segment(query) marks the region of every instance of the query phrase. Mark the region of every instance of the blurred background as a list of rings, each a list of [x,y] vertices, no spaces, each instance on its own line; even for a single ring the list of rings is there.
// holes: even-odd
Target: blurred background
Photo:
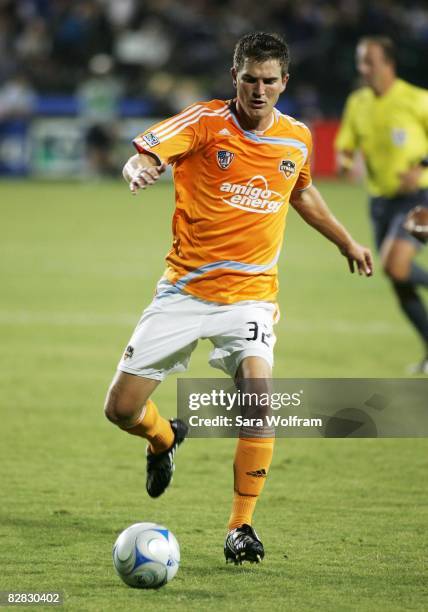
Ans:
[[[428,88],[428,74],[423,57],[428,57],[428,8],[426,2],[415,0],[404,1],[380,0],[375,3],[363,0],[265,0],[259,3],[247,0],[28,0],[0,0],[0,175],[5,176],[66,177],[117,176],[130,150],[128,141],[156,118],[167,116],[197,100],[233,97],[229,73],[234,44],[241,35],[254,30],[276,31],[284,35],[291,48],[291,81],[279,109],[311,123],[316,143],[314,165],[315,174],[328,177],[335,172],[331,144],[346,95],[357,85],[354,64],[354,48],[359,37],[368,34],[387,34],[396,41],[399,52],[399,75],[415,84]]]

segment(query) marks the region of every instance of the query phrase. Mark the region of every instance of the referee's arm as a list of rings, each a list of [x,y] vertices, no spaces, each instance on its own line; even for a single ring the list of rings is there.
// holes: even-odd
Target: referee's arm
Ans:
[[[347,99],[344,110],[339,129],[336,135],[334,145],[336,152],[336,164],[338,173],[340,176],[348,178],[352,176],[352,172],[354,165],[354,159],[355,153],[358,148],[358,140],[355,128],[355,117],[358,113],[358,105],[355,97],[352,93]]]
[[[350,150],[339,150],[336,154],[336,160],[337,172],[339,176],[347,178],[351,176],[354,164],[354,152]]]
[[[419,188],[420,178],[424,169],[423,162],[421,162],[412,166],[405,171],[399,174],[399,178],[400,182],[397,192],[399,195],[403,195],[410,194],[416,192]]]

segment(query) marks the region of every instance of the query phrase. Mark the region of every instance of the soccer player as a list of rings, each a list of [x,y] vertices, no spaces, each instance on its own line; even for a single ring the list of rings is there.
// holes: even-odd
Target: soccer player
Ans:
[[[344,174],[351,174],[355,151],[360,150],[364,157],[367,170],[371,213],[376,246],[380,254],[383,269],[388,277],[402,310],[422,340],[425,353],[421,362],[415,369],[415,373],[428,374],[428,320],[426,308],[417,290],[417,285],[428,287],[428,272],[413,261],[422,243],[408,233],[404,226],[407,213],[417,205],[428,207],[428,91],[416,87],[398,78],[396,74],[394,45],[390,39],[382,37],[368,37],[361,40],[357,46],[356,57],[357,68],[366,85],[349,96],[336,142],[339,169]]]
[[[161,416],[150,396],[166,375],[185,370],[199,338],[209,338],[213,345],[209,363],[230,375],[244,392],[259,392],[267,388],[272,375],[276,299],[278,289],[277,270],[289,201],[305,220],[335,244],[348,261],[351,270],[367,276],[372,274],[371,252],[357,243],[331,213],[320,194],[312,184],[310,172],[311,136],[307,126],[275,110],[275,104],[287,85],[289,57],[287,45],[278,35],[254,33],[245,36],[237,43],[231,72],[237,98],[227,101],[198,102],[177,115],[154,126],[133,140],[137,152],[125,165],[123,174],[133,194],[155,183],[168,164],[173,165],[176,205],[173,221],[173,245],[166,258],[167,266],[152,302],[143,313],[120,362],[106,400],[106,416],[123,430],[148,440],[146,489],[153,498],[161,495],[171,481],[175,451],[186,435],[186,425],[176,418],[170,422]],[[250,428],[241,428],[234,461],[234,496],[224,551],[227,560],[258,562],[265,556],[263,546],[252,526],[252,515],[271,463],[274,441],[273,434],[258,435]]]

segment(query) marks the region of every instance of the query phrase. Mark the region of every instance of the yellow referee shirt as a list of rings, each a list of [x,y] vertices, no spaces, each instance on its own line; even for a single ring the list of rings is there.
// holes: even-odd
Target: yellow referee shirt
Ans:
[[[397,192],[399,184],[399,175],[428,155],[428,91],[414,86],[400,79],[396,79],[390,89],[382,96],[376,96],[372,89],[368,87],[361,88],[350,95],[346,104],[341,126],[335,141],[335,148],[340,151],[350,151],[361,150],[365,160],[368,178],[368,188],[371,195],[378,196],[393,197]],[[428,169],[421,174],[420,188],[428,187]]]

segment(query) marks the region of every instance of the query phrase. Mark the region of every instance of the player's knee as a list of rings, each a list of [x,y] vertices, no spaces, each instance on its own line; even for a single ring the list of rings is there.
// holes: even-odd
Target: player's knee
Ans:
[[[271,365],[263,358],[254,356],[243,358],[240,363],[234,379],[242,382],[249,379],[251,380],[248,384],[259,386],[266,383],[257,383],[256,379],[272,379],[272,370]]]
[[[104,407],[104,413],[107,419],[115,424],[123,424],[131,422],[141,408],[141,406],[136,406],[132,398],[123,393],[119,393],[116,387],[112,385],[107,395]]]
[[[409,266],[397,260],[388,260],[384,263],[383,268],[384,272],[389,279],[394,282],[398,282],[398,283],[407,281],[409,274]]]

